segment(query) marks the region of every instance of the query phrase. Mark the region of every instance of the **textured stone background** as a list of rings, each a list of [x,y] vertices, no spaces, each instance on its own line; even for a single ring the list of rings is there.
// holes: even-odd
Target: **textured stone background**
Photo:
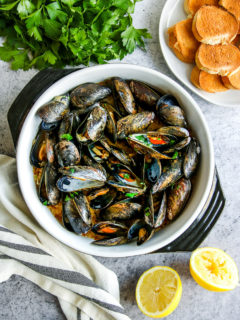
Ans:
[[[135,302],[134,292],[137,280],[143,271],[155,265],[165,265],[173,267],[179,272],[183,285],[183,295],[179,306],[173,314],[168,317],[169,320],[183,319],[188,320],[207,320],[214,319],[223,320],[228,319],[239,320],[240,308],[240,289],[238,288],[232,292],[219,294],[206,291],[197,285],[191,277],[189,272],[188,265],[190,255],[185,253],[157,254],[118,259],[98,258],[104,265],[115,271],[119,278],[121,294],[121,302],[126,309],[129,316],[135,320],[148,319],[138,309]],[[227,201],[225,209],[218,222],[204,242],[204,246],[215,246],[227,251],[235,260],[240,270],[240,257],[239,253],[240,243],[239,233],[240,227],[240,167],[239,163],[240,155],[240,108],[226,108],[213,105],[206,102],[194,94],[190,93],[199,104],[208,122],[212,135],[215,151],[216,162]],[[56,299],[28,281],[18,276],[14,276],[6,282],[0,285],[0,320],[25,320],[56,319],[61,320],[65,318]],[[123,60],[123,62],[138,64],[160,71],[176,80],[167,67],[163,59],[158,42],[158,22],[165,0],[146,0],[136,4],[136,11],[134,17],[134,23],[136,27],[149,28],[153,38],[148,41],[145,52],[138,50]],[[9,155],[14,155],[14,151],[10,133],[7,125],[6,114],[11,104],[28,81],[32,78],[36,71],[32,70],[27,72],[19,71],[15,72],[10,70],[7,63],[0,62],[0,108],[1,112],[0,131],[0,152]]]

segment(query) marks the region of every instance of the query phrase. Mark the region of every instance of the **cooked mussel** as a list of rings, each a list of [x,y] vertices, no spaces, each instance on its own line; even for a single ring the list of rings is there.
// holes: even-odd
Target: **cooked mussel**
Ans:
[[[138,188],[143,189],[144,187],[144,182],[140,180],[128,166],[124,165],[119,163],[120,164],[111,164],[111,168],[113,176],[117,179],[116,180],[123,184]]]
[[[138,203],[131,202],[123,200],[114,204],[109,207],[102,213],[102,217],[106,220],[112,221],[113,220],[127,220],[133,218],[137,215],[139,215],[142,209],[142,206]]]
[[[80,125],[76,132],[76,136],[77,140],[81,143],[89,143],[94,142],[98,140],[102,137],[106,124],[107,120],[107,113],[105,109],[100,106],[96,106],[90,113],[87,117],[86,122],[84,126]]]
[[[88,144],[88,149],[90,154],[95,161],[99,163],[101,163],[105,161],[109,158],[109,152],[99,143],[93,143],[89,145]]]
[[[55,97],[53,100],[45,104],[38,109],[37,113],[42,120],[46,123],[52,123],[61,120],[64,116],[65,114],[69,112],[69,96],[70,95],[66,94],[64,95]]]
[[[167,197],[166,192],[164,192],[162,193],[153,195],[154,213],[154,228],[158,228],[161,227],[165,220],[167,215]]]
[[[90,226],[92,222],[91,217],[90,208],[87,197],[82,193],[80,191],[78,194],[73,197],[73,202],[78,212],[85,224],[86,224],[89,226]]]
[[[55,150],[59,166],[62,167],[75,165],[79,163],[80,161],[80,156],[78,148],[77,148],[73,142],[65,140],[61,140],[63,141],[58,142],[56,146],[55,145]]]
[[[30,153],[30,161],[31,165],[36,166],[34,167],[40,168],[45,166],[47,160],[46,147],[46,135],[44,131],[40,130],[39,130],[34,140],[33,139],[33,144]]]
[[[41,202],[47,205],[57,205],[60,200],[60,193],[57,187],[56,188],[56,183],[58,176],[58,174],[56,168],[51,164],[47,163],[42,171],[41,179],[40,182],[38,190],[38,195]]]
[[[144,180],[147,180],[149,183],[154,184],[156,183],[160,176],[162,172],[162,168],[161,163],[159,159],[150,157],[151,156],[146,155],[144,158],[143,172],[144,176]]]
[[[154,233],[154,229],[143,220],[142,219],[138,219],[134,221],[130,228],[129,228],[127,237],[129,241],[133,240],[133,239],[137,238],[137,245],[141,245],[152,237]]]
[[[70,113],[66,114],[61,122],[58,133],[58,137],[60,141],[63,140],[69,139],[69,136],[71,140],[73,137],[71,136],[72,132],[74,118],[74,114],[72,112],[68,112]]]
[[[136,114],[137,112],[135,101],[131,91],[126,81],[120,78],[114,78],[113,81],[116,91],[119,97],[122,104],[127,112],[131,114]]]
[[[73,201],[74,200],[70,198],[65,201],[64,199],[62,204],[63,212],[64,216],[68,219],[69,223],[71,226],[74,232],[78,234],[85,234],[90,230],[90,226],[85,223],[82,219],[82,218],[79,214]]]
[[[191,181],[183,177],[179,181],[175,183],[172,189],[170,190],[167,201],[167,216],[169,220],[173,220],[183,209],[190,195],[191,189]]]
[[[194,138],[192,138],[192,139],[185,154],[183,165],[183,170],[185,177],[189,179],[192,176],[196,169],[199,161],[199,158],[201,150],[199,142]]]
[[[139,103],[151,108],[153,110],[156,106],[157,101],[161,98],[160,97],[155,91],[145,84],[141,82],[134,80],[133,79],[130,83],[130,88],[134,96],[138,101]]]
[[[133,115],[129,115],[117,121],[117,135],[118,139],[123,139],[127,137],[129,135],[135,133],[141,132],[147,128],[153,121],[155,117],[155,113],[146,111],[144,112],[138,113]]]
[[[159,192],[164,190],[173,184],[179,179],[180,179],[183,173],[182,170],[183,161],[182,157],[178,157],[180,158],[170,161],[170,163],[169,164],[164,166],[163,169],[162,173],[160,177],[153,187],[153,193]]]
[[[176,99],[170,95],[165,95],[158,100],[157,105],[157,111],[158,115],[163,122],[168,124],[174,126],[186,127],[187,125],[185,119],[183,110],[180,108],[178,103]]]
[[[72,177],[66,176],[64,176],[58,179],[56,184],[58,189],[63,192],[69,193],[70,192],[75,192],[80,191],[86,189],[90,189],[99,188],[105,185],[103,181],[93,180],[88,180],[76,179]]]
[[[84,83],[77,87],[72,91],[70,96],[71,100],[71,103],[76,107],[80,109],[84,112],[86,112],[88,107],[92,106],[93,104],[111,94],[111,89],[107,87],[94,83]]]
[[[166,126],[159,128],[157,131],[163,135],[169,135],[180,138],[185,138],[189,137],[189,131],[185,128],[180,127],[176,126]]]
[[[92,229],[93,232],[100,235],[113,236],[119,236],[125,234],[126,234],[127,230],[128,230],[125,224],[109,221],[101,221],[93,226]]]
[[[64,175],[77,179],[84,181],[85,180],[96,180],[105,182],[107,178],[105,174],[100,168],[91,166],[82,166],[78,165],[80,166],[73,166],[63,167],[59,168],[59,172],[63,175]]]
[[[127,243],[127,238],[124,234],[124,236],[122,236],[111,238],[103,239],[94,241],[91,243],[97,245],[102,246],[112,246],[119,245]]]
[[[104,209],[110,205],[114,200],[117,194],[117,193],[115,189],[104,187],[106,188],[97,189],[91,192],[88,196],[90,207],[96,210],[97,209]]]

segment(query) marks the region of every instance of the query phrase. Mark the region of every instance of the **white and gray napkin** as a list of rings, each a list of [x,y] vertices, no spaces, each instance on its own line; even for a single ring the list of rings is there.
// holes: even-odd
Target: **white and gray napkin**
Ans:
[[[33,282],[46,291],[54,295],[58,298],[62,309],[68,320],[130,320],[119,302],[119,289],[118,280],[115,273],[105,267],[92,257],[70,248],[61,243],[51,236],[40,227],[29,211],[21,195],[18,184],[15,159],[6,156],[0,155],[0,282],[6,281],[14,274],[19,275]]]

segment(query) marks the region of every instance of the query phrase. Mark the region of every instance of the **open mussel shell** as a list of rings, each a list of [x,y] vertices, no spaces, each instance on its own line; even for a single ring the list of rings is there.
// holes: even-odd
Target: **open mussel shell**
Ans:
[[[70,96],[71,100],[71,103],[76,107],[77,107],[83,111],[85,111],[87,107],[88,107],[94,104],[98,101],[102,99],[111,94],[111,89],[107,87],[100,85],[96,83],[84,83],[77,87],[72,91]]]
[[[63,210],[63,205],[62,207],[62,223],[65,228],[69,231],[74,232],[74,231],[65,212],[64,208]],[[64,199],[63,200],[64,202]]]
[[[75,179],[79,179],[83,181],[86,180],[91,180],[106,181],[107,177],[106,177],[105,173],[98,168],[91,166],[67,166],[69,167],[65,167],[59,168],[59,172],[64,175],[68,176]]]
[[[184,159],[183,166],[183,170],[185,177],[189,179],[192,176],[196,169],[199,161],[199,157],[201,152],[201,148],[199,143],[196,138],[192,138],[192,140],[189,145],[185,154]]]
[[[147,154],[155,158],[160,159],[172,159],[171,155],[164,154],[164,147],[166,148],[167,146],[171,144],[172,139],[169,137],[161,134],[157,132],[146,132],[148,133],[143,133],[133,134],[129,135],[128,139],[127,139],[130,146],[137,152],[141,154],[147,155]]]
[[[121,162],[126,165],[130,165],[134,163],[133,159],[129,156],[128,156],[124,150],[120,150],[120,149],[114,146],[108,141],[106,139],[102,139],[101,142],[101,143],[106,150],[114,156]]]
[[[100,210],[104,209],[110,205],[114,200],[115,199],[117,194],[116,190],[111,188],[112,189],[108,188],[104,187],[106,188],[97,189],[91,192],[88,196],[90,207],[96,210],[96,209],[100,209]]]
[[[136,114],[137,112],[137,110],[133,95],[126,81],[120,78],[117,78],[117,77],[113,79],[113,83],[115,87],[117,93],[122,104],[127,112],[127,113],[132,114]]]
[[[61,120],[64,116],[65,114],[69,112],[69,96],[70,95],[66,94],[64,95],[55,97],[53,100],[45,104],[38,109],[37,113],[42,120],[46,123],[52,123]]]
[[[179,159],[171,160],[169,164],[164,166],[163,169],[162,173],[160,177],[156,183],[154,184],[152,189],[154,193],[163,191],[167,188],[173,184],[179,179],[180,179],[183,174],[182,169],[183,161],[182,157],[177,158]]]
[[[93,143],[89,145],[88,144],[88,149],[91,156],[96,162],[101,163],[105,161],[109,158],[109,152],[99,143]]]
[[[58,128],[61,122],[62,121],[58,121],[49,123],[42,121],[40,125],[40,129],[44,131],[53,131]]]
[[[40,130],[39,130],[33,142],[33,144],[30,153],[30,161],[31,165],[36,167],[39,168],[44,167],[46,163],[47,158],[46,151],[46,136],[44,131]]]
[[[55,155],[54,148],[56,141],[55,135],[50,132],[47,132],[45,138],[46,136],[46,154],[48,163],[53,164],[55,161]]]
[[[121,245],[127,243],[127,238],[124,234],[123,236],[119,236],[117,237],[104,239],[93,241],[92,244],[102,246],[110,246]]]
[[[64,218],[65,216],[67,220],[71,226],[74,232],[78,234],[85,234],[90,230],[90,226],[85,223],[79,213],[73,201],[74,200],[70,198],[68,201],[64,201],[63,199],[62,207]]]
[[[136,219],[130,227],[128,231],[127,237],[129,241],[133,240],[133,239],[137,238],[137,245],[141,245],[142,244],[146,241],[150,239],[153,235],[154,233],[154,229],[143,220],[141,219]]]
[[[111,164],[110,167],[112,171],[113,176],[117,179],[116,180],[123,184],[138,188],[143,189],[144,187],[144,182],[139,179],[128,166],[124,165],[119,163],[120,164]]]
[[[83,163],[88,166],[94,167],[95,168],[101,172],[105,177],[107,177],[107,173],[104,167],[99,163],[98,163],[91,158],[85,154],[83,152],[82,157]]]
[[[55,151],[57,156],[58,163],[60,167],[70,166],[78,164],[80,161],[80,154],[78,149],[73,142],[65,140],[63,140],[59,142],[58,143],[55,147]]]
[[[63,140],[65,140],[67,135],[71,135],[72,133],[73,124],[74,118],[74,114],[72,112],[68,112],[70,113],[66,114],[61,122],[58,133],[58,137],[60,141]]]
[[[146,223],[152,227],[153,227],[154,223],[154,213],[153,198],[151,190],[149,189],[146,194],[145,203],[144,202],[145,206],[143,211],[144,213],[144,219]]]
[[[162,172],[162,168],[160,160],[156,158],[148,157],[150,156],[145,156],[144,159],[144,163],[143,167],[144,173],[144,180],[145,180],[152,184],[155,184],[158,180],[159,179]]]
[[[118,139],[123,139],[127,137],[127,136],[131,134],[140,132],[146,129],[153,121],[156,115],[152,112],[146,111],[132,115],[129,115],[117,121],[117,135]]]
[[[178,142],[174,144],[170,147],[167,149],[163,151],[168,154],[168,153],[172,153],[176,151],[178,151],[186,147],[190,143],[191,139],[191,137],[186,137],[188,138],[185,138]]]
[[[127,234],[126,233],[128,229],[124,224],[110,221],[103,221],[99,222],[92,227],[92,231],[97,234],[101,235],[114,236],[119,236],[125,234]]]
[[[135,81],[137,80],[132,80],[130,83],[130,88],[134,96],[138,101],[140,103],[152,109],[154,109],[156,106],[157,101],[161,98],[160,97],[155,91],[145,84],[141,82]]]
[[[141,189],[142,188],[133,187],[129,185],[127,185],[123,183],[111,180],[106,181],[106,183],[110,186],[117,189],[117,191],[124,193],[125,193],[126,197],[132,198],[137,197],[143,194],[145,191],[146,190],[145,187]]]
[[[107,119],[106,126],[105,130],[108,135],[109,139],[111,139],[112,142],[115,143],[117,139],[117,134],[116,121],[114,113],[116,113],[113,111],[115,111],[112,106],[106,103],[103,103],[102,105],[106,111],[107,113]]]
[[[126,220],[131,219],[140,214],[142,207],[139,203],[121,201],[114,204],[109,207],[102,213],[102,217],[106,220],[110,221],[115,220]]]
[[[56,186],[56,182],[58,177],[56,168],[52,165],[50,164],[46,164],[42,171],[42,173],[38,189],[38,196],[41,202],[48,205],[55,205],[59,203],[61,195],[57,187]]]
[[[173,220],[176,216],[180,214],[180,213],[184,208],[187,201],[190,195],[191,191],[191,181],[183,177],[179,181],[175,183],[173,188],[169,191],[167,202],[167,216],[169,220]]]
[[[180,127],[176,126],[165,126],[160,128],[156,131],[164,135],[169,135],[180,138],[185,138],[189,137],[189,131],[185,128]]]
[[[57,180],[57,187],[60,191],[68,193],[71,192],[75,192],[80,191],[86,189],[100,188],[100,187],[104,186],[104,182],[103,181],[91,180],[85,180],[77,179],[67,176],[63,176]]]
[[[187,125],[185,119],[183,110],[180,107],[177,101],[173,96],[169,95],[165,95],[159,99],[157,103],[157,113],[161,120],[166,123],[170,125],[175,126],[186,127]]]
[[[154,228],[158,228],[161,227],[165,220],[167,215],[167,197],[166,192],[164,192],[160,194],[156,194],[153,196],[154,212]]]
[[[100,106],[96,106],[90,113],[86,123],[86,131],[88,135],[88,136],[93,142],[99,140],[102,136],[106,125],[107,119],[107,113],[105,109]]]
[[[87,197],[83,194],[81,192],[77,194],[79,195],[75,195],[73,199],[73,202],[79,214],[84,222],[85,223],[90,226],[92,222],[91,217],[90,208]]]

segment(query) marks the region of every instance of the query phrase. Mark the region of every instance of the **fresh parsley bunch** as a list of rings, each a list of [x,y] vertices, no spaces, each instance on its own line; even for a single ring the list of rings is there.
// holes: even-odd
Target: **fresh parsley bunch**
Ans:
[[[4,40],[3,44],[0,48],[0,59],[11,63],[11,67],[15,70],[20,69],[26,70],[33,67],[40,69],[48,67],[62,68],[66,65],[77,65],[81,64],[88,65],[90,61],[102,63],[112,59],[122,59],[125,55],[134,51],[137,46],[144,48],[144,38],[151,38],[146,29],[137,29],[133,27],[131,14],[134,13],[135,3],[142,0],[36,0],[32,1],[26,0],[0,0],[0,35]]]

